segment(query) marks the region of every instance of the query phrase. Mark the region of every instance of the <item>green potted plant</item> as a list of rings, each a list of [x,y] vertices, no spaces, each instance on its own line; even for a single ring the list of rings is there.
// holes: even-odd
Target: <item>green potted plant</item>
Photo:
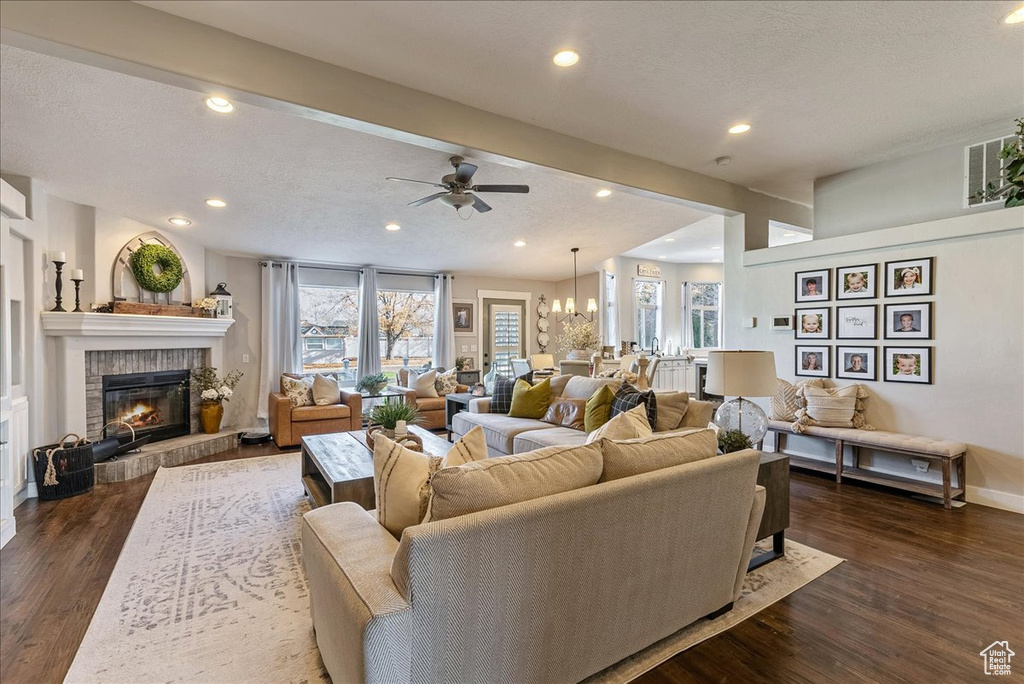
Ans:
[[[414,405],[402,401],[393,403],[389,402],[376,405],[365,411],[363,415],[368,423],[367,434],[367,442],[372,447],[374,434],[379,432],[391,439],[395,439],[395,431],[400,421],[404,423],[406,427],[422,422],[418,408]]]
[[[364,376],[358,380],[355,387],[359,392],[366,391],[369,395],[374,395],[378,394],[386,387],[389,382],[389,378],[385,373],[381,372],[376,374]]]
[[[718,434],[718,445],[723,454],[725,454],[751,448],[752,444],[748,436],[739,430],[735,429],[731,430],[720,430]]]

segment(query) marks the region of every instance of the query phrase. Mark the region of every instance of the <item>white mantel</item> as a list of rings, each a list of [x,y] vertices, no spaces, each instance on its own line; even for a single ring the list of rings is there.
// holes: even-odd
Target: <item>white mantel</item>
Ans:
[[[184,348],[207,349],[211,366],[221,368],[223,360],[223,338],[234,321],[230,319],[93,313],[45,312],[41,314],[43,332],[47,337],[47,357],[51,369],[49,385],[53,396],[58,398],[58,409],[53,429],[62,433],[71,432],[84,436],[86,431],[86,351],[159,350]]]

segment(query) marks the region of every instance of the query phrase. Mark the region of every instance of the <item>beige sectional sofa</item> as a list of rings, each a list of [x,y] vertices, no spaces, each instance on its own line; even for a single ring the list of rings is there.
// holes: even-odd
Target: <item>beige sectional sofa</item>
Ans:
[[[482,427],[492,456],[516,454],[549,446],[573,446],[585,443],[587,436],[586,432],[553,425],[539,420],[512,417],[503,414],[489,413],[490,399],[485,397],[471,400],[468,411],[456,414],[452,419],[453,439],[460,438],[476,426]],[[552,395],[570,399],[589,399],[597,389],[606,384],[616,388],[622,384],[622,379],[598,378],[571,376],[562,383],[552,383]],[[713,418],[713,407],[711,403],[691,399],[679,429],[705,428]]]
[[[497,508],[406,528],[399,542],[358,504],[344,503],[319,508],[303,517],[302,545],[317,644],[334,682],[515,682],[519,684],[579,681],[704,617],[728,608],[738,598],[764,506],[764,490],[756,485],[760,452],[749,450],[613,480]]]

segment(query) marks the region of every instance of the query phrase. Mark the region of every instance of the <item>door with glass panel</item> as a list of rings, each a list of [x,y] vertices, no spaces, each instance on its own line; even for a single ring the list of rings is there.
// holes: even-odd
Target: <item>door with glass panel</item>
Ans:
[[[517,300],[484,299],[483,306],[485,313],[483,335],[483,358],[482,367],[485,375],[492,369],[497,373],[509,377],[513,377],[511,359],[525,357],[525,303]]]

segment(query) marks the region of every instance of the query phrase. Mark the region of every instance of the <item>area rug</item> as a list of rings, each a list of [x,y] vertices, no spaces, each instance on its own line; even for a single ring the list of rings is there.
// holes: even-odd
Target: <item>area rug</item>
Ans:
[[[317,684],[331,682],[319,657],[308,609],[308,590],[301,566],[299,536],[301,515],[309,508],[300,483],[300,456],[296,453],[158,470],[65,681],[74,684],[105,684],[162,682],[262,684],[273,683]],[[787,556],[748,574],[742,594],[731,612],[712,621],[702,620],[589,678],[588,684],[628,682],[684,650],[723,631],[776,602],[841,563],[842,559],[793,542],[787,542]]]

